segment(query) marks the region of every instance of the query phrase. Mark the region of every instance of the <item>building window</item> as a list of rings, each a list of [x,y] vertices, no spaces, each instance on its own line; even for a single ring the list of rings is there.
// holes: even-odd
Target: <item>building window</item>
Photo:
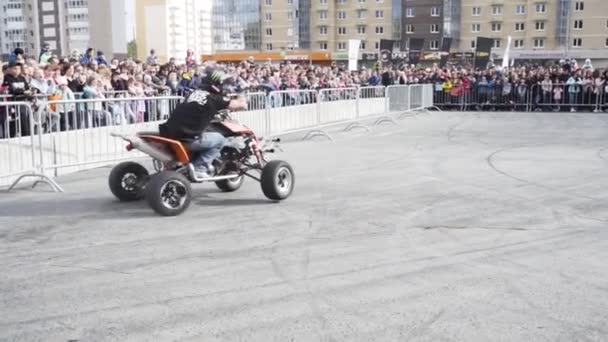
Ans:
[[[525,23],[521,22],[523,23],[516,23],[515,26],[515,31],[517,32],[521,32],[525,31]]]
[[[430,49],[433,50],[438,50],[439,48],[439,41],[437,40],[431,40],[430,43]]]
[[[266,31],[266,36],[272,36],[272,28],[267,28]]]
[[[526,5],[517,5],[516,8],[516,14],[521,15],[526,13]]]
[[[267,21],[271,21],[272,19],[272,14],[270,13],[265,13],[265,20]]]
[[[584,1],[576,1],[575,4],[575,11],[584,11]]]
[[[492,8],[492,14],[495,15],[502,15],[503,6],[501,5],[493,5]]]
[[[440,16],[440,8],[435,6],[431,8],[431,16],[436,17]]]
[[[501,40],[499,39],[495,39],[494,42],[493,47],[496,48],[500,48],[501,46]]]
[[[328,16],[328,12],[326,11],[320,11],[319,14],[319,19],[322,20],[327,20]]]
[[[502,24],[500,23],[492,23],[492,32],[500,32],[502,29]]]
[[[338,0],[338,4],[343,5],[346,3],[346,0]]]
[[[378,35],[384,34],[384,31],[383,26],[376,26],[375,29],[376,34],[380,34]]]
[[[407,34],[411,34],[415,32],[414,27],[412,24],[407,24],[406,27],[406,32]]]
[[[320,50],[327,50],[327,44],[326,42],[322,42],[318,44],[320,45],[319,46]]]
[[[328,29],[326,26],[322,26],[318,29],[320,30],[319,34],[322,35],[327,35]]]
[[[523,48],[524,46],[524,40],[522,39],[516,39],[518,40],[514,40],[514,47],[517,48]]]
[[[319,0],[319,3],[322,5],[327,5],[328,1],[329,0]]]
[[[337,46],[337,50],[344,51],[342,50],[346,50],[346,42],[338,42]]]
[[[472,40],[471,43],[471,48],[474,49],[476,48],[476,40]]]
[[[546,13],[546,4],[544,3],[540,3],[536,4],[536,13]]]
[[[580,38],[574,38],[573,41],[573,47],[581,47],[582,45],[582,39]]]
[[[574,29],[575,29],[579,30],[583,28],[583,20],[575,20],[574,23]]]
[[[295,14],[291,11],[287,12],[288,21],[289,20],[293,20],[293,14]]]
[[[415,17],[415,12],[414,8],[408,7],[406,10],[406,17],[412,18],[410,17]]]
[[[376,18],[384,18],[384,11],[382,10],[376,10],[375,12]]]
[[[544,31],[545,29],[545,22],[539,21],[538,20],[535,24],[535,27],[537,31]]]
[[[380,45],[379,46],[379,42],[375,42],[375,49],[379,49]]]
[[[366,46],[366,42],[365,41],[361,41],[360,49],[363,50],[365,50]]]
[[[605,44],[605,48],[606,46],[608,49],[608,38],[606,38]]]
[[[366,17],[366,15],[367,11],[363,10],[359,10],[358,9],[357,14],[358,19],[365,19]]]
[[[346,27],[339,27],[338,30],[338,34],[341,35],[345,35],[346,33]]]
[[[267,6],[271,6],[272,4],[272,0],[265,0],[265,5]]]
[[[432,24],[430,27],[430,32],[433,33],[439,33],[439,24]]]
[[[537,48],[544,48],[544,39],[534,39],[534,47]]]
[[[269,50],[273,50],[273,48],[272,43],[267,43],[266,46],[266,50],[271,51]]]
[[[346,19],[346,12],[344,11],[338,11],[338,19],[342,20]]]
[[[475,24],[472,24],[471,28],[471,32],[480,32],[481,24],[477,23],[473,23]]]
[[[482,7],[473,7],[472,10],[472,16],[481,16],[482,11],[481,8]]]
[[[357,27],[357,30],[358,34],[362,35],[366,33],[366,27],[361,25]]]

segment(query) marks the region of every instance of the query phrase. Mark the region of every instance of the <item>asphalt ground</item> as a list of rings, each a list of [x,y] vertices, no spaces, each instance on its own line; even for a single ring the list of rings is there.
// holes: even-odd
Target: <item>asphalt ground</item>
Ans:
[[[608,114],[486,113],[436,112],[407,117],[393,125],[386,123],[367,131],[335,132],[332,140],[286,143],[276,158],[290,161],[296,173],[296,188],[291,199],[281,203],[268,202],[257,183],[249,179],[238,193],[223,194],[210,185],[195,186],[195,198],[187,213],[175,218],[158,217],[142,202],[122,205],[113,198],[107,186],[108,167],[59,178],[67,193],[55,194],[43,185],[33,190],[25,186],[13,193],[0,193],[0,341],[607,341],[608,333]]]

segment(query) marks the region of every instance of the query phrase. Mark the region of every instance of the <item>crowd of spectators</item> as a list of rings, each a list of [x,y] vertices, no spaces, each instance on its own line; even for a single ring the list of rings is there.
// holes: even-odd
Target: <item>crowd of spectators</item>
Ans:
[[[281,90],[316,90],[330,88],[361,87],[380,87],[398,84],[433,84],[435,104],[442,109],[475,110],[572,110],[583,109],[602,111],[608,108],[608,71],[594,69],[588,60],[581,67],[574,61],[558,61],[548,66],[524,65],[507,68],[492,67],[482,70],[461,66],[440,67],[436,64],[428,67],[418,67],[406,64],[401,65],[362,67],[357,71],[348,71],[343,62],[329,65],[317,65],[290,63],[257,62],[250,58],[243,62],[226,64],[226,70],[234,75],[233,92],[263,92],[267,94]],[[144,61],[129,59],[107,59],[103,52],[88,49],[84,55],[61,58],[52,54],[46,45],[37,59],[26,55],[17,48],[2,65],[0,76],[0,101],[29,101],[34,98],[47,100],[102,99],[109,97],[143,97],[177,95],[184,96],[200,85],[207,63],[198,63],[191,50],[185,57],[185,63],[177,63],[173,57],[168,63],[160,64],[153,50]],[[94,110],[94,120],[61,118],[61,129],[108,124],[106,107]],[[150,110],[145,104],[135,103],[135,108],[131,108],[130,121],[150,120]],[[56,114],[60,116],[76,111],[73,106],[62,105],[54,108]],[[0,124],[4,123],[11,114],[0,110]],[[25,121],[21,131],[27,130]],[[0,127],[1,132],[7,127]]]

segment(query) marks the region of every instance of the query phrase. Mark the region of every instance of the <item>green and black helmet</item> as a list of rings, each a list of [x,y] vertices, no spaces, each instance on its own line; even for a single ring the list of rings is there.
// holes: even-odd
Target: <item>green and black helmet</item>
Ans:
[[[205,76],[202,80],[201,88],[208,91],[213,93],[217,93],[221,94],[224,90],[224,86],[232,81],[232,75],[228,74],[225,70],[220,67],[216,66],[208,66],[204,72]]]

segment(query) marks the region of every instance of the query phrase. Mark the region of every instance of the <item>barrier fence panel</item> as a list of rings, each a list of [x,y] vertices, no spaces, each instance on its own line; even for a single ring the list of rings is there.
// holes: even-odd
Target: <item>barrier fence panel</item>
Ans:
[[[157,97],[153,98],[116,98],[100,100],[49,101],[47,110],[54,110],[58,112],[60,124],[48,126],[45,130],[46,134],[40,134],[40,142],[36,147],[40,152],[45,171],[50,171],[55,176],[103,165],[124,159],[136,157],[137,153],[126,151],[124,141],[111,136],[110,133],[134,134],[139,131],[158,131],[158,124],[168,117],[169,113],[183,99],[179,97]],[[82,128],[77,127],[78,118],[88,118],[94,124]],[[139,105],[149,113],[146,117],[145,112],[135,113],[131,111],[134,104]]]
[[[320,124],[323,124],[355,119],[358,117],[357,111],[358,93],[357,88],[338,88],[336,89],[323,89],[319,91],[319,112]]]
[[[257,134],[263,136],[269,135],[268,129],[269,125],[268,121],[267,108],[268,101],[265,93],[260,92],[258,93],[250,93],[244,94],[248,104],[248,110],[239,112],[235,112],[231,114],[234,119],[250,128]]]
[[[373,115],[383,114],[385,110],[386,104],[386,88],[382,86],[377,86],[375,87],[361,87],[358,94],[359,100],[358,99],[359,116],[362,117]]]
[[[425,109],[429,108],[434,106],[433,99],[433,86],[430,84],[423,84],[422,87],[422,107]]]
[[[10,186],[19,176],[29,173],[34,173],[38,171],[39,161],[34,153],[35,135],[32,129],[33,114],[30,104],[25,102],[0,102],[0,187]]]
[[[268,97],[268,109],[267,107],[268,123],[267,134],[273,134],[309,128],[319,124],[318,107],[317,109],[319,94],[313,90],[287,90],[272,92]]]
[[[530,90],[526,84],[516,84],[507,82],[499,83],[483,83],[467,84],[458,83],[447,86],[443,86],[438,83],[434,84],[433,91],[434,105],[441,110],[477,111],[496,110],[508,110],[527,111],[528,109],[530,94]]]
[[[409,104],[410,110],[418,110],[424,108],[423,103],[423,85],[421,84],[411,84],[413,85],[409,85]]]
[[[411,109],[410,98],[410,86],[406,85],[391,85],[386,88],[386,113],[400,112],[407,111]]]

